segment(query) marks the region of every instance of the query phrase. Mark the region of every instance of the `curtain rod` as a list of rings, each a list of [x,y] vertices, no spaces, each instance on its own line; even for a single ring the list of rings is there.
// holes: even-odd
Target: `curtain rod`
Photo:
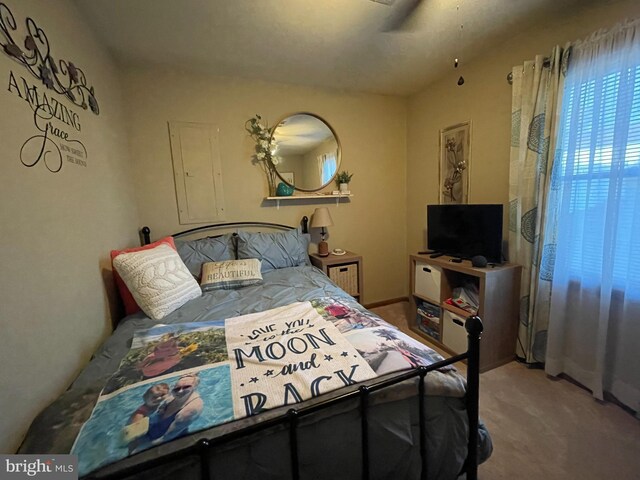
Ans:
[[[513,73],[512,71],[507,74],[506,79],[510,86],[511,85],[513,84]],[[551,59],[549,57],[545,57],[543,61],[543,67],[550,67],[551,63]],[[535,63],[533,66],[534,70],[535,68]],[[524,68],[523,66],[523,70],[524,72]]]

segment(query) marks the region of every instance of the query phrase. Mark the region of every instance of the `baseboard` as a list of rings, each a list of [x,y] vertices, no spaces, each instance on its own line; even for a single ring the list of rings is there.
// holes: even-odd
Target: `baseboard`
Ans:
[[[363,306],[368,309],[380,307],[390,305],[396,303],[403,302],[407,302],[409,301],[408,297],[400,297],[398,298],[390,299],[382,301],[364,305]]]

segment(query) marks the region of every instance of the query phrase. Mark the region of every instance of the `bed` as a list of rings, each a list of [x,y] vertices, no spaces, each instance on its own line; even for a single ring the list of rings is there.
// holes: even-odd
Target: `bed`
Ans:
[[[261,223],[239,223],[202,227],[174,235],[179,255],[193,275],[200,274],[202,261],[221,260],[200,249],[201,242],[217,242],[218,253],[241,258],[261,258],[262,282],[207,291],[157,320],[140,311],[124,318],[66,392],[35,419],[18,453],[75,453],[93,460],[80,469],[83,478],[332,478],[425,478],[434,479],[477,478],[477,465],[491,456],[491,437],[478,419],[479,345],[482,323],[478,317],[468,318],[469,352],[445,360],[425,347],[411,343],[396,329],[365,309],[308,262],[305,219],[301,228]],[[228,345],[236,328],[253,328],[254,342],[270,339],[267,327],[280,318],[311,318],[316,312],[318,326],[327,325],[349,338],[350,348],[330,342],[323,329],[305,334],[311,346],[298,343],[291,348],[297,352],[315,346],[317,351],[294,368],[315,368],[333,352],[354,348],[365,366],[376,374],[356,382],[355,368],[334,370],[338,375],[321,375],[316,379],[340,378],[343,386],[311,390],[312,395],[303,398],[290,383],[285,383],[285,399],[270,405],[255,394],[244,395],[232,408],[243,412],[222,414],[221,401],[209,412],[218,419],[217,424],[203,423],[202,406],[189,428],[164,443],[128,444],[126,453],[110,457],[102,443],[110,434],[88,426],[112,417],[99,417],[96,413],[110,395],[134,391],[138,384],[125,387],[127,358],[140,352],[140,345],[157,348],[160,341],[175,342],[172,332],[200,336],[181,346],[177,365],[170,352],[158,363],[136,359],[138,381],[148,387],[154,374],[172,384],[175,398],[183,387],[199,387],[204,403],[227,387],[217,376],[210,390],[204,391],[205,383],[190,385],[185,372],[194,372],[206,381],[211,364],[196,363],[198,349],[213,337],[222,320]],[[251,346],[235,349],[236,368],[251,360],[270,360],[264,350]],[[367,338],[374,332],[386,341],[383,354],[368,348]],[[464,359],[468,361],[466,382],[451,365]],[[269,241],[282,234],[271,248],[256,247],[256,239]],[[151,244],[147,227],[141,231],[145,244]],[[305,254],[273,251],[302,248]],[[302,246],[287,246],[293,234]],[[247,375],[247,385],[259,377]],[[408,362],[410,366],[398,369],[399,362]],[[228,363],[234,364],[230,346]],[[159,365],[160,373],[148,373]],[[142,416],[148,432],[149,420]]]

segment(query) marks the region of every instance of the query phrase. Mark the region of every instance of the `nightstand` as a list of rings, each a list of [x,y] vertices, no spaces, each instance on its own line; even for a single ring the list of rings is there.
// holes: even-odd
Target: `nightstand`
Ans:
[[[330,279],[346,292],[352,296],[360,303],[363,295],[363,282],[362,257],[354,252],[347,251],[344,255],[335,255],[331,253],[327,257],[322,257],[315,253],[310,255],[312,264],[323,271]]]

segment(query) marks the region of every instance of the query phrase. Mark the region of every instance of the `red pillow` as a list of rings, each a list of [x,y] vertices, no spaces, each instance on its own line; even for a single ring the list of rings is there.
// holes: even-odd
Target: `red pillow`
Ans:
[[[167,244],[175,250],[177,250],[174,241],[173,237],[169,236],[144,246],[120,250],[112,250],[111,253],[112,268],[114,279],[118,289],[125,308],[125,315],[130,315],[141,310],[125,283],[117,272],[113,265],[113,261],[119,254],[124,253],[136,252],[153,248],[162,244]]]

